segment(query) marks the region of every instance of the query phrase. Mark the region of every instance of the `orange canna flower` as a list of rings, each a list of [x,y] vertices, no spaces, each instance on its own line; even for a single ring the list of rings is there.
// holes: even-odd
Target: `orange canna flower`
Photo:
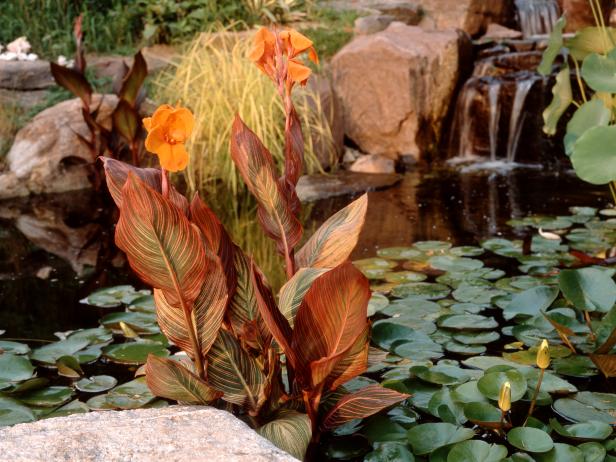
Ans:
[[[189,156],[184,145],[192,132],[194,124],[194,118],[192,112],[186,108],[180,107],[175,108],[169,105],[161,105],[154,113],[152,117],[142,119],[144,126],[148,132],[145,144],[146,149],[152,153],[158,155],[160,164],[162,168],[171,172],[176,172],[185,169],[188,163]]]
[[[308,52],[308,58],[318,65],[318,57],[314,48],[312,41],[300,33],[292,29],[284,30],[280,32],[273,33],[266,28],[261,28],[255,35],[253,48],[250,53],[249,58],[267,75],[275,81],[279,78],[285,78],[287,87],[290,89],[295,83],[306,84],[307,80],[311,73],[311,70],[296,58],[304,52]],[[281,48],[279,51],[286,59],[287,66],[286,71],[286,75],[282,77],[279,76],[284,71],[280,69],[280,64],[276,60],[276,43],[278,39]]]

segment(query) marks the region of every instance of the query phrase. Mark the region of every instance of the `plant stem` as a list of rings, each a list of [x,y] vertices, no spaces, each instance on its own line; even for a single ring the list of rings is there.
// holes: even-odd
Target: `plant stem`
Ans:
[[[193,309],[189,308],[186,304],[182,298],[182,306],[188,330],[189,337],[194,354],[194,358],[195,366],[196,373],[199,378],[204,378],[204,371],[203,362],[201,356],[201,352],[198,341],[196,336],[196,332],[195,325],[193,321]]]
[[[167,198],[169,194],[169,182],[168,171],[163,168],[161,168],[161,190],[163,197]]]
[[[596,337],[593,330],[589,313],[586,309],[584,312],[584,317],[587,325],[589,329],[590,333],[589,333],[591,341],[596,341]]]
[[[539,393],[543,378],[545,370],[546,369],[541,369],[540,372],[538,381],[529,409],[528,414],[524,422],[523,426],[527,426],[526,425],[534,410],[537,398]]]

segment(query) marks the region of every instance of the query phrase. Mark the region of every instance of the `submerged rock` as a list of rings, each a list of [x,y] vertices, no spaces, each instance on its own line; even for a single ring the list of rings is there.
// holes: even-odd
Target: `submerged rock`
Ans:
[[[0,199],[44,193],[53,193],[78,190],[91,187],[88,177],[93,157],[90,151],[80,139],[79,135],[89,138],[89,131],[81,113],[81,102],[78,98],[59,103],[43,111],[17,133],[14,143],[6,157],[7,171],[0,173]],[[111,128],[111,114],[117,103],[117,97],[113,95],[93,95],[92,107],[96,107],[100,104],[98,119],[107,128]]]
[[[161,460],[168,462],[181,461],[226,462],[293,462],[297,460],[259,435],[230,413],[209,407],[170,406],[162,409],[144,409],[125,411],[92,412],[22,424],[0,430],[0,461],[27,462],[70,460],[84,462],[109,462],[122,461],[141,462]]]
[[[402,176],[394,173],[388,174],[376,174],[341,171],[334,175],[306,175],[301,177],[296,188],[297,195],[302,202],[310,202],[331,197],[343,195],[353,194],[381,189],[392,186],[401,180]]]
[[[448,111],[460,73],[459,69],[462,55],[461,47],[465,42],[456,31],[426,31],[419,27],[394,22],[384,31],[371,35],[357,37],[337,54],[332,61],[334,88],[341,100],[344,111],[345,133],[363,152],[395,158],[401,155],[411,155],[417,158],[437,142],[442,122]]]
[[[376,154],[360,156],[350,167],[350,171],[355,172],[373,174],[395,173],[395,164],[392,159]]]

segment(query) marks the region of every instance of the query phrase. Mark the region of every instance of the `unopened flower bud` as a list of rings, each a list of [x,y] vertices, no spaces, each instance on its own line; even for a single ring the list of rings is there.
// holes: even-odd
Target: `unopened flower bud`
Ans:
[[[544,339],[541,343],[537,353],[536,359],[536,363],[539,368],[543,369],[547,369],[550,364],[550,357],[549,346],[548,341]]]
[[[510,410],[511,406],[511,388],[509,382],[504,382],[501,386],[499,394],[498,405],[502,412],[506,412]]]

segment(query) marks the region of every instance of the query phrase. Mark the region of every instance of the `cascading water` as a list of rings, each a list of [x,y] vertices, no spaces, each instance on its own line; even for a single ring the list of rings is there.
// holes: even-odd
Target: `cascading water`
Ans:
[[[498,136],[500,116],[500,112],[499,95],[501,87],[501,83],[497,81],[491,83],[489,86],[489,112],[490,116],[489,127],[490,153],[490,157],[491,161],[496,161],[498,142]]]
[[[517,9],[519,22],[523,35],[528,38],[533,36],[549,34],[560,15],[560,9],[557,0],[515,0],[515,4]]]
[[[507,162],[515,162],[515,158],[521,133],[526,115],[523,111],[528,94],[534,84],[539,78],[532,76],[519,82],[516,86],[510,117],[507,147]]]

